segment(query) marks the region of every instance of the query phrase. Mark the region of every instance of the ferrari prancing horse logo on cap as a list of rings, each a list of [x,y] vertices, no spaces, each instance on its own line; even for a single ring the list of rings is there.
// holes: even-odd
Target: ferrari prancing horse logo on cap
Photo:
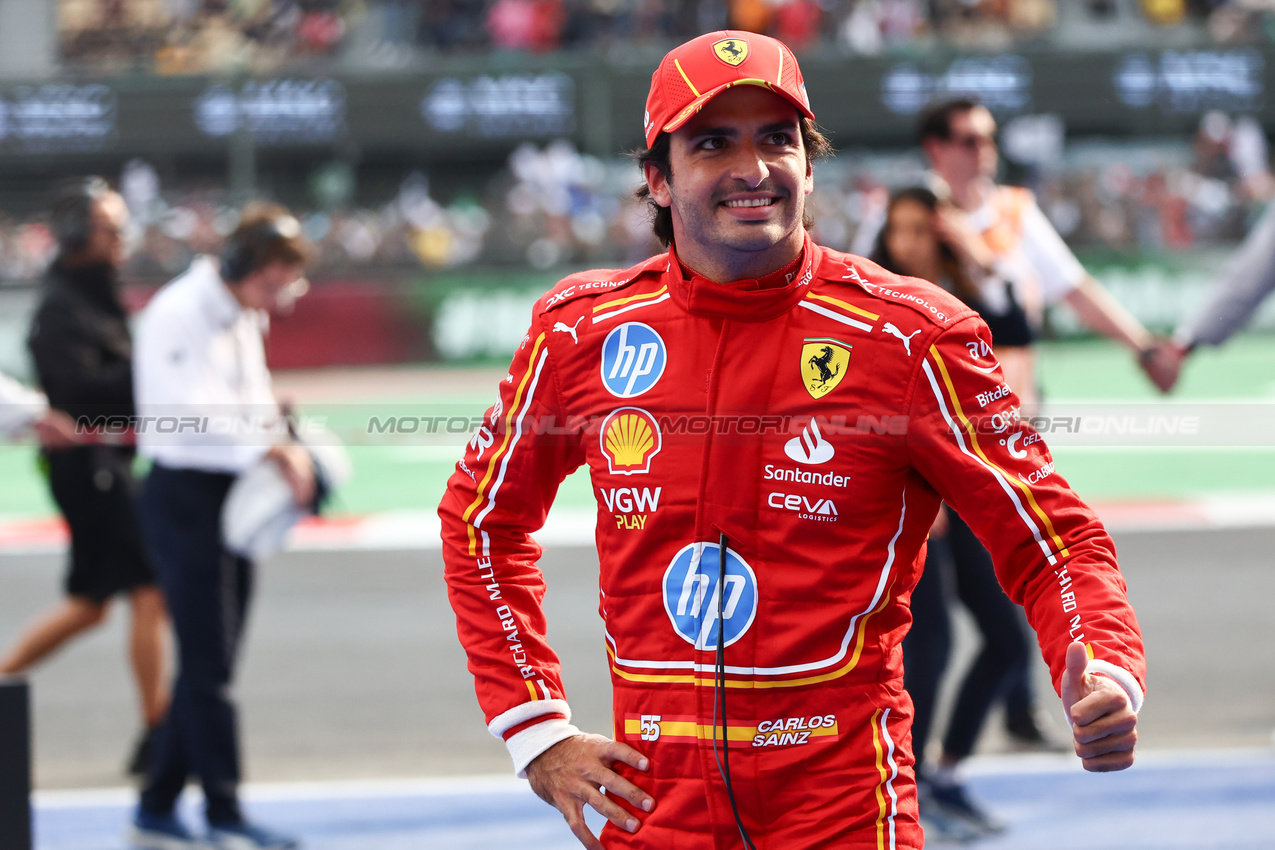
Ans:
[[[715,42],[712,46],[713,52],[719,59],[732,66],[738,66],[747,59],[750,49],[747,41],[736,38],[730,38]]]

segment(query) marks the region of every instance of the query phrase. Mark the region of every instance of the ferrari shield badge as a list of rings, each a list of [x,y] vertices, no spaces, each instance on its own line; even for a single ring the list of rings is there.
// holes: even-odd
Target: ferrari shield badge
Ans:
[[[800,368],[804,386],[814,399],[820,399],[837,387],[846,374],[851,354],[851,346],[834,339],[806,339],[802,349]]]
[[[718,40],[711,47],[718,58],[732,66],[738,66],[747,59],[749,52],[749,45],[747,41],[736,38]]]

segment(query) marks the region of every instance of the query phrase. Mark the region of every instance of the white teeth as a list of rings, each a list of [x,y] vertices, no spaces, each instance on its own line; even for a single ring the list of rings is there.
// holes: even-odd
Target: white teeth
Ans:
[[[758,207],[770,205],[774,203],[774,199],[766,198],[760,198],[756,199],[749,199],[728,201],[724,204],[728,207]]]

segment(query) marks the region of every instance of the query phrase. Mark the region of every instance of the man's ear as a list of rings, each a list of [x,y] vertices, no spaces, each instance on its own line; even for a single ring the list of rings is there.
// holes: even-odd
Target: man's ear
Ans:
[[[935,162],[937,142],[932,136],[922,141],[921,146],[924,154],[928,162],[932,164]]]
[[[643,165],[644,174],[652,199],[661,207],[670,207],[672,201],[669,183],[663,171],[656,164],[648,162]]]

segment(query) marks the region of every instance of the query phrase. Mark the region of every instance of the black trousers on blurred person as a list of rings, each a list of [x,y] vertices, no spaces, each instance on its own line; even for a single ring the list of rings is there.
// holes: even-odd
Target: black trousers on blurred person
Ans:
[[[143,486],[141,512],[143,530],[171,616],[177,640],[177,674],[168,716],[156,739],[150,770],[141,797],[141,809],[154,814],[170,813],[191,774],[199,778],[204,792],[208,822],[218,823],[241,820],[237,791],[241,775],[236,710],[229,696],[251,589],[252,563],[226,551],[221,544],[221,509],[235,476],[155,465]]]
[[[1018,681],[1029,643],[1017,606],[1008,599],[996,579],[990,554],[960,517],[944,506],[951,527],[947,535],[930,539],[924,572],[912,596],[913,627],[904,641],[905,687],[914,702],[913,746],[918,774],[922,768],[939,688],[950,658],[951,630],[949,575],[953,579],[955,595],[972,615],[982,636],[982,646],[960,687],[943,742],[944,755],[962,759],[971,753],[993,703]]]
[[[91,445],[46,453],[52,494],[71,531],[70,564],[65,588],[68,595],[83,597],[99,604],[120,593],[155,584],[155,575],[140,531],[136,500],[136,484],[132,471],[133,452],[130,448],[102,445]]]

